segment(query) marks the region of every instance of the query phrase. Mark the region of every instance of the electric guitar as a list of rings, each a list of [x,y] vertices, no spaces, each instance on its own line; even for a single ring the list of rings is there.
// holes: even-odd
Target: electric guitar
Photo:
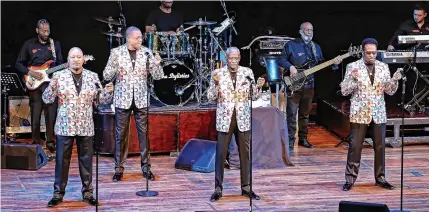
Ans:
[[[302,65],[298,67],[296,67],[298,72],[296,76],[292,77],[288,76],[284,77],[284,80],[286,85],[291,91],[295,91],[300,89],[301,88],[302,88],[305,83],[306,79],[307,76],[316,72],[333,64],[334,64],[334,59],[329,60],[323,63],[310,68],[309,66],[311,65],[313,61],[309,61]],[[359,55],[362,51],[362,47],[361,46],[357,46],[353,47],[351,45],[347,53],[339,56],[343,60],[351,56],[355,56]]]
[[[43,77],[41,80],[37,80],[37,79],[29,75],[25,75],[24,78],[25,85],[28,90],[32,91],[38,89],[43,83],[51,81],[50,80],[49,75],[57,71],[62,70],[68,67],[68,63],[66,63],[56,66],[52,68],[49,68],[52,63],[55,61],[51,60],[50,60],[39,66],[28,66],[27,68],[31,71],[42,73]],[[91,55],[84,55],[84,61],[86,62],[89,60],[95,60],[95,58]]]

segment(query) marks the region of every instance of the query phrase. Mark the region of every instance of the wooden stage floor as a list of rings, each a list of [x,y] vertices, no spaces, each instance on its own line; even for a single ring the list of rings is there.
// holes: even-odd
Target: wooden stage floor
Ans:
[[[254,170],[253,175],[253,190],[262,197],[260,201],[253,201],[253,211],[337,211],[340,200],[379,203],[386,203],[391,210],[398,210],[400,206],[400,162],[401,148],[386,148],[386,162],[387,180],[398,188],[391,191],[374,186],[373,167],[373,151],[369,148],[364,148],[359,176],[355,186],[350,192],[343,192],[341,188],[344,182],[344,174],[347,152],[347,148],[343,146],[335,148],[338,138],[321,127],[311,126],[309,140],[317,147],[313,149],[296,148],[291,158],[295,166],[282,169]],[[249,211],[249,201],[240,195],[240,185],[239,170],[225,170],[224,197],[218,202],[212,204],[209,200],[214,188],[214,173],[201,173],[175,169],[174,165],[175,159],[165,155],[152,156],[153,169],[156,176],[156,182],[150,182],[150,189],[160,192],[158,197],[140,197],[135,195],[135,191],[144,190],[146,185],[140,170],[139,157],[132,157],[126,162],[124,180],[116,183],[111,181],[114,171],[112,157],[100,156],[99,171],[99,197],[101,204],[98,211]],[[89,206],[81,201],[81,184],[78,171],[76,152],[76,145],[74,149],[68,184],[63,203],[52,209],[45,207],[52,196],[54,177],[54,161],[49,163],[37,171],[9,170],[1,169],[1,211],[95,211],[95,207]],[[405,146],[404,191],[404,209],[415,211],[429,211],[429,146],[425,145]],[[94,159],[94,188],[95,186],[95,157]],[[419,172],[423,176],[416,176]]]

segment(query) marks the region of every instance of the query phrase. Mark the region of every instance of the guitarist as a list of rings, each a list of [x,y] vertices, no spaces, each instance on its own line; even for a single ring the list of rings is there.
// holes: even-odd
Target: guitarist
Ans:
[[[42,19],[37,22],[36,31],[37,37],[27,40],[22,47],[15,64],[15,67],[19,74],[29,75],[37,79],[42,79],[42,74],[31,71],[26,67],[33,66],[39,66],[50,60],[56,61],[51,65],[53,66],[63,63],[63,58],[61,52],[60,43],[57,41],[51,43],[53,40],[49,38],[50,32],[50,27],[49,23],[46,19]],[[55,146],[54,125],[56,117],[57,101],[56,101],[51,104],[44,104],[42,100],[42,94],[48,85],[46,82],[45,84],[33,91],[29,91],[29,98],[30,102],[32,138],[33,144],[41,144],[40,131],[40,122],[42,109],[44,109],[46,124],[46,147],[51,153],[55,153]]]
[[[299,129],[298,134],[299,140],[298,145],[308,148],[312,148],[313,145],[307,140],[308,131],[307,127],[310,113],[312,100],[314,95],[314,74],[308,75],[306,81],[302,88],[296,91],[291,96],[289,91],[286,108],[287,112],[287,120],[289,139],[289,147],[290,151],[293,151],[295,142],[296,124],[296,116],[298,111],[298,123]],[[324,60],[320,46],[312,41],[313,35],[313,28],[312,24],[308,22],[305,22],[301,24],[299,32],[302,37],[291,41],[287,42],[283,49],[283,55],[286,55],[279,60],[279,65],[286,70],[289,70],[290,77],[296,76],[298,72],[297,67],[301,66],[311,61],[308,68],[316,65]],[[335,69],[337,64],[341,63],[342,60],[339,56],[334,59]]]

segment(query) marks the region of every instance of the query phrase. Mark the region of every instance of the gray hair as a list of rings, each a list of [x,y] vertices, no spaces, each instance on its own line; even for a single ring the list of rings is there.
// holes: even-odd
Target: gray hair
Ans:
[[[304,29],[304,25],[309,24],[312,26],[313,25],[309,22],[303,22],[300,26],[300,30],[303,30]]]
[[[233,52],[237,52],[240,53],[240,50],[236,47],[229,47],[226,51],[226,56],[230,56],[228,55]]]
[[[45,19],[41,19],[37,21],[37,25],[36,28],[40,28],[41,25],[44,24],[50,25],[48,21]]]
[[[126,37],[129,37],[133,32],[138,31],[142,31],[140,29],[134,26],[131,26],[127,28],[126,33]]]

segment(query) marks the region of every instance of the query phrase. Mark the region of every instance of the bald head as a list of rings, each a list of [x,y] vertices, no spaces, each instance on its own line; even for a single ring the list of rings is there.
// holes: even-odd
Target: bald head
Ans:
[[[83,57],[83,51],[78,47],[74,47],[70,49],[68,55],[69,56],[72,54],[81,54]]]
[[[80,48],[76,47],[74,47],[70,49],[68,55],[68,59],[69,67],[74,71],[80,72],[83,68],[84,59],[83,52]]]

